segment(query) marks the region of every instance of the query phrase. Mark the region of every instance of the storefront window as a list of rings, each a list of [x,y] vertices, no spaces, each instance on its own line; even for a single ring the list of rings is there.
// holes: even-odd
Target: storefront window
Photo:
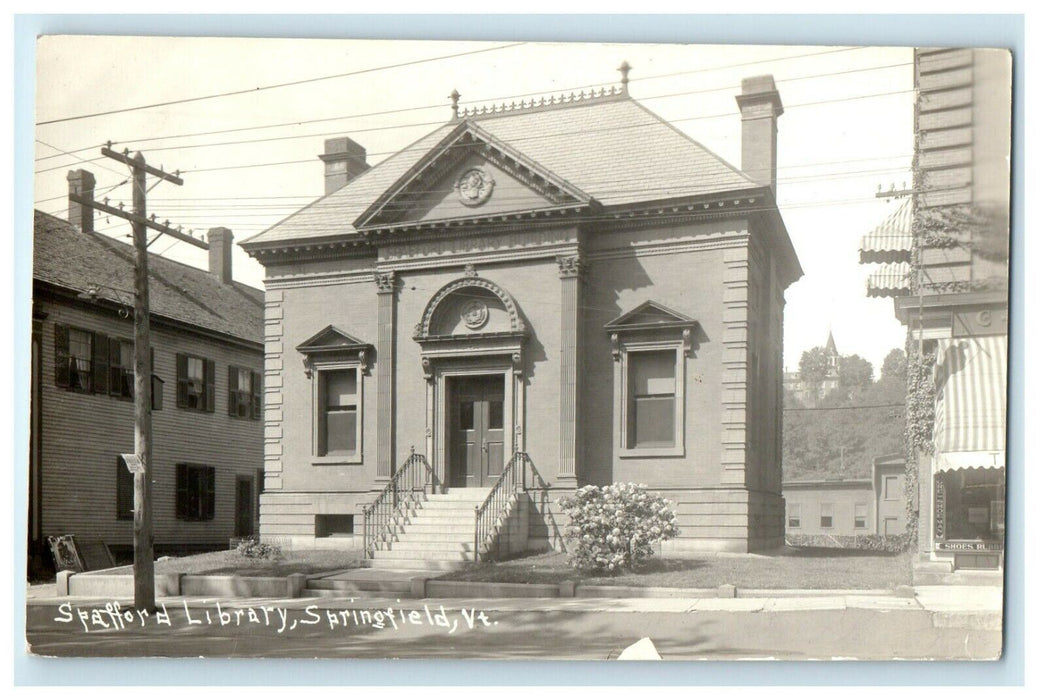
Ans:
[[[945,504],[944,540],[957,540],[1003,541],[1005,533],[1005,482],[1003,469],[961,469],[942,473],[939,477],[943,481]]]

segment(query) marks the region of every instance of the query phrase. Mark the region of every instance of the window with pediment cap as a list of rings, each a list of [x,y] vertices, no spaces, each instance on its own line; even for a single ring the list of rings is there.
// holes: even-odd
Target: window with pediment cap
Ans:
[[[374,347],[331,325],[295,348],[302,353],[306,376],[313,382],[313,451],[314,463],[361,463],[363,458],[363,401],[364,379]]]
[[[615,401],[614,437],[617,454],[622,457],[662,457],[685,456],[685,372],[687,355],[694,349],[694,336],[699,326],[696,320],[652,301],[647,301],[604,325],[610,337],[611,351],[616,364],[614,393]]]

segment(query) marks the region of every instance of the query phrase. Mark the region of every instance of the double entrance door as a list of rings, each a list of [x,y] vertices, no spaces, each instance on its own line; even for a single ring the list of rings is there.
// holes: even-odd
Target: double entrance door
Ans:
[[[505,412],[504,408],[505,386],[504,375],[482,375],[447,378],[448,449],[447,454],[447,479],[449,487],[491,487],[505,466]]]

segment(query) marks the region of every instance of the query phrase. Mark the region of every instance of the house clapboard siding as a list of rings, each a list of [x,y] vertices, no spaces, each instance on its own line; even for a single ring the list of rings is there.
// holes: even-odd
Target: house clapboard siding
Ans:
[[[162,404],[152,410],[152,502],[154,543],[158,552],[224,547],[234,535],[257,534],[258,500],[262,488],[263,432],[260,395],[255,409],[238,418],[230,408],[230,367],[249,371],[259,395],[263,370],[262,333],[263,293],[221,277],[220,271],[202,270],[153,255],[150,260],[152,386],[162,383]],[[131,309],[134,265],[132,248],[120,240],[93,232],[93,220],[79,208],[71,207],[84,229],[37,211],[34,242],[32,442],[30,472],[29,550],[31,568],[48,567],[47,537],[65,535],[100,539],[117,550],[129,550],[134,539],[131,509],[118,517],[118,485],[122,480],[129,505],[130,476],[117,470],[118,455],[134,453],[134,402],[130,397],[71,389],[68,371],[56,372],[57,344],[68,342],[70,328],[91,333],[99,361],[110,356],[97,344],[103,338],[133,342],[134,332]],[[202,411],[179,406],[179,356],[206,359],[207,374],[213,371],[212,410]],[[195,474],[206,504],[197,509],[204,519],[179,517],[179,464],[207,468]],[[211,229],[211,264],[223,269],[231,254],[232,234],[226,229]],[[90,193],[94,178],[83,170],[69,173],[71,191]],[[184,503],[196,491],[185,481],[181,495]],[[213,518],[210,511],[208,491],[213,493]]]

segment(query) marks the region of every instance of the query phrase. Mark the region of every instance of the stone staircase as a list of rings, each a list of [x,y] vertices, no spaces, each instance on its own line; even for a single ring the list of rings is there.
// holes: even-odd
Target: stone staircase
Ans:
[[[386,569],[415,570],[451,570],[463,568],[474,560],[475,509],[489,494],[488,488],[454,488],[443,494],[429,494],[400,518],[394,529],[391,546],[375,550],[373,559],[364,560],[363,566]]]

